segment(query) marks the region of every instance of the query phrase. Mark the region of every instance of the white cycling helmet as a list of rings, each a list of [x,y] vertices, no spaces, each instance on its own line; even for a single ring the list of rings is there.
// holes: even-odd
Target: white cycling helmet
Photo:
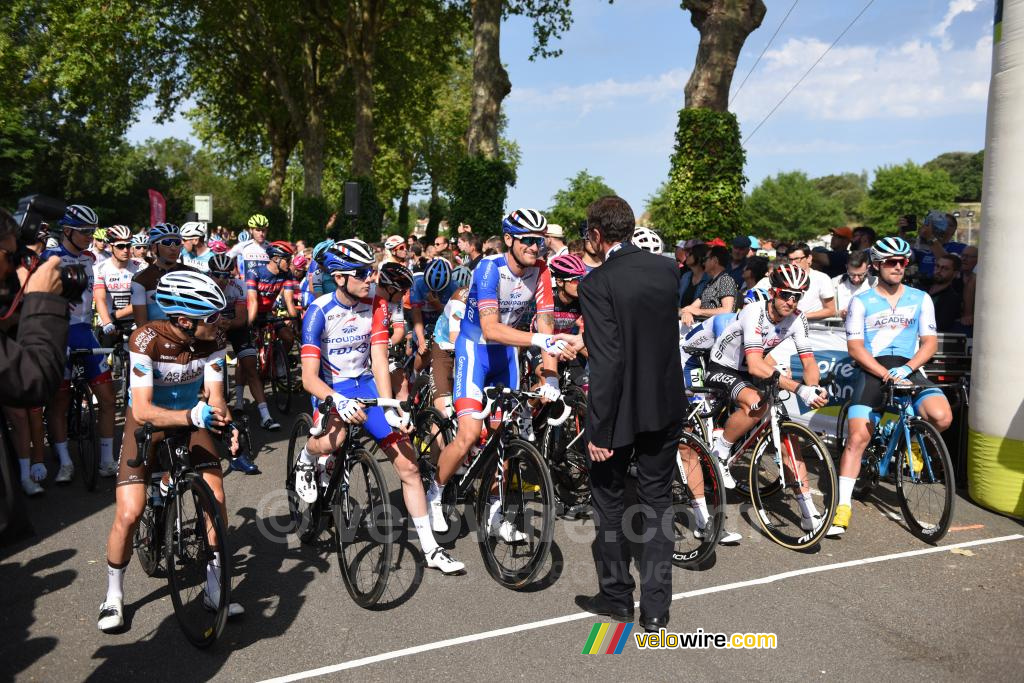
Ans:
[[[187,270],[179,270],[166,273],[159,279],[154,296],[155,301],[168,317],[179,315],[194,319],[203,319],[224,309],[227,304],[223,291],[208,275],[197,271]]]
[[[180,234],[183,239],[195,239],[193,238],[205,239],[207,235],[207,227],[206,223],[198,221],[189,221],[180,226]]]
[[[133,236],[130,228],[126,225],[118,224],[107,229],[107,241],[112,243],[130,241]]]
[[[649,228],[641,226],[636,226],[631,240],[632,244],[644,250],[657,254],[663,254],[663,242],[656,232]]]
[[[505,217],[502,224],[503,233],[515,236],[535,235],[542,236],[546,234],[548,224],[546,219],[537,209],[521,208],[512,212]]]

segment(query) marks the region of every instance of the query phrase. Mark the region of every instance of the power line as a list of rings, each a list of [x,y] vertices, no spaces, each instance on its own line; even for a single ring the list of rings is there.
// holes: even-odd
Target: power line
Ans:
[[[751,138],[785,101],[789,96],[803,81],[850,29],[869,8],[873,4],[874,0],[869,0],[864,7],[843,30],[829,46],[800,78],[758,124],[751,133],[744,138],[743,143],[748,142]]]
[[[759,55],[739,86],[729,99],[730,105],[734,104],[734,101],[772,43],[775,38],[800,0],[794,0],[792,5]]]

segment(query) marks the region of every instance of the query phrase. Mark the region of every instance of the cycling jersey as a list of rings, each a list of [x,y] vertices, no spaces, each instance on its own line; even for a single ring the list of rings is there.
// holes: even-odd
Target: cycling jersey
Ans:
[[[108,308],[111,313],[131,306],[131,285],[133,278],[139,270],[137,262],[130,260],[125,263],[123,267],[118,267],[116,259],[111,258],[98,264],[94,268],[94,292],[102,287],[106,290],[106,300]]]
[[[257,265],[265,264],[270,260],[264,245],[252,240],[235,245],[228,253],[236,258],[240,275],[245,278],[249,270]]]
[[[317,297],[323,294],[322,287],[322,272],[315,260],[310,265],[305,276],[299,283],[299,298],[300,304],[303,308],[307,308]]]
[[[146,306],[148,320],[164,320],[168,317],[154,300],[156,287],[160,278],[166,273],[181,270],[195,270],[180,263],[173,263],[169,269],[164,270],[157,266],[152,266],[137,272],[133,278],[131,288],[131,305]]]
[[[182,250],[180,257],[182,263],[201,271],[208,273],[210,269],[209,264],[210,259],[213,257],[214,253],[210,248],[206,252],[200,255],[195,255],[186,250]]]
[[[434,327],[433,340],[442,350],[454,350],[454,344],[450,339],[452,332],[458,334],[461,327],[461,322],[465,316],[466,304],[453,296],[445,306]]]
[[[396,302],[388,301],[389,314],[390,318],[390,325],[395,328],[400,327],[404,328],[406,325],[406,319],[401,301]],[[371,283],[369,287],[368,298],[373,299],[377,296],[377,283]],[[386,296],[381,296],[387,300]]]
[[[95,246],[90,246],[87,250],[94,258],[96,264],[101,263],[112,257],[111,256],[110,252],[102,250],[96,249]]]
[[[130,386],[132,390],[139,387],[153,387],[153,404],[164,409],[189,409],[197,404],[199,392],[204,382],[222,382],[225,357],[224,341],[219,335],[216,340],[208,341],[204,340],[180,341],[178,331],[170,321],[160,320],[147,323],[133,332],[129,340],[130,373]],[[131,391],[128,399],[131,406]]]
[[[563,303],[560,297],[555,294],[553,305],[554,333],[582,333],[583,325],[581,307],[578,298],[572,299],[567,303]],[[532,328],[536,332],[536,319],[534,316]]]
[[[717,339],[732,322],[736,320],[738,313],[731,312],[716,315],[697,324],[684,334],[680,334],[680,355],[685,387],[702,386],[703,376],[700,358],[691,352],[698,350],[710,350]]]
[[[70,305],[69,325],[87,325],[91,327],[93,316],[93,297],[95,257],[91,251],[85,250],[76,255],[69,251],[63,244],[59,244],[55,249],[45,250],[41,256],[41,260],[45,261],[52,256],[59,256],[61,268],[73,264],[78,264],[84,267],[88,278],[88,285],[82,294],[81,301]]]
[[[294,291],[296,284],[290,273],[282,270],[276,274],[270,272],[266,264],[259,264],[252,267],[247,271],[246,282],[247,291],[257,291],[257,313],[270,313],[278,296],[283,290]]]
[[[742,372],[747,372],[746,354],[759,353],[766,355],[786,339],[792,337],[798,353],[801,358],[812,354],[809,339],[808,322],[803,312],[798,311],[775,323],[769,318],[767,307],[769,301],[746,304],[735,320],[728,324],[718,337],[712,348],[710,359],[713,363]]]
[[[240,280],[233,278],[226,282],[222,289],[224,293],[227,304],[224,310],[223,314],[226,319],[233,320],[239,314],[238,309],[242,309],[240,314],[244,317],[244,312],[247,304],[245,287]]]
[[[535,301],[538,314],[553,313],[553,301],[550,275],[545,261],[538,261],[536,265],[526,269],[522,276],[514,275],[508,265],[506,254],[497,254],[483,258],[473,273],[473,278],[466,304],[466,315],[461,327],[460,336],[465,336],[472,342],[480,344],[489,343],[483,336],[480,320],[480,310],[498,309],[500,322],[510,327],[516,327],[527,310],[531,301]]]
[[[889,355],[911,358],[917,352],[919,336],[937,336],[933,301],[926,292],[903,285],[903,290],[895,307],[874,288],[851,299],[846,320],[847,340],[863,340],[866,347],[875,357]]]
[[[363,299],[350,307],[340,302],[335,294],[325,294],[314,301],[307,310],[303,319],[301,357],[320,359],[320,376],[326,384],[333,386],[340,381],[359,377],[367,372],[370,364],[369,354],[371,345],[387,344],[389,337],[389,310],[387,302],[381,297]]]
[[[443,309],[457,289],[456,283],[452,282],[443,290],[439,292],[432,292],[427,285],[422,272],[414,275],[412,287],[410,291],[410,307],[421,311],[425,327],[431,327],[435,325]],[[431,293],[439,302],[439,306],[435,306],[430,300]]]

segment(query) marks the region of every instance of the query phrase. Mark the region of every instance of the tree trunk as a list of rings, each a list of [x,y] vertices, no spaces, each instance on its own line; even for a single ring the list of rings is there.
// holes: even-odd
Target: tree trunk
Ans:
[[[402,191],[398,213],[396,233],[405,236],[410,234],[409,219],[409,204],[410,188],[406,187]]]
[[[320,110],[317,106],[311,106],[307,112],[305,128],[302,143],[303,169],[303,195],[310,197],[322,197],[322,184],[324,165],[324,150],[326,143],[326,129]]]
[[[362,59],[358,59],[352,65],[355,82],[355,125],[353,145],[352,176],[357,177],[372,177],[372,170],[376,149],[374,139],[374,114],[373,69],[372,56],[364,54]]]
[[[295,138],[286,130],[287,124],[279,126],[268,121],[267,130],[271,148],[271,172],[267,187],[262,200],[262,205],[266,208],[280,205],[281,197],[286,176],[290,155],[296,144]]]
[[[431,182],[430,201],[428,207],[428,223],[426,228],[425,237],[427,244],[432,244],[438,233],[441,216],[441,210],[439,200],[438,185],[435,179],[431,177]]]
[[[704,108],[723,112],[728,110],[730,88],[739,54],[748,35],[760,26],[767,11],[763,0],[683,0],[682,7],[690,12],[692,25],[700,32],[700,41],[694,69],[685,87],[685,108]]]
[[[498,152],[498,133],[501,103],[511,90],[511,83],[500,58],[500,30],[503,0],[474,0],[472,15],[474,37],[472,99],[469,126],[467,134],[467,151],[470,156],[481,155],[488,159],[496,159]]]

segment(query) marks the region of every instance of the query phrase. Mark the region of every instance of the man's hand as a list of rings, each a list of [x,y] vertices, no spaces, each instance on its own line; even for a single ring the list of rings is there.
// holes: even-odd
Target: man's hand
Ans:
[[[592,443],[588,443],[588,450],[590,457],[593,462],[603,462],[609,459],[614,454],[613,450],[596,446]]]
[[[680,313],[680,320],[688,327],[692,327],[694,322],[694,315],[690,311],[686,309],[682,309]]]
[[[337,216],[337,212],[331,214],[325,225],[325,231],[328,231],[332,229],[335,223]]]
[[[230,452],[233,457],[237,456],[240,444],[239,439],[239,431],[237,428],[233,428],[231,434],[231,439],[229,447]]]
[[[418,342],[418,347],[417,351],[419,356],[425,356],[427,349],[427,342],[425,338],[420,338],[416,341]]]
[[[38,267],[34,273],[29,277],[25,290],[26,294],[41,292],[42,293],[60,294],[62,288],[59,269],[60,259],[58,256],[52,256]]]

